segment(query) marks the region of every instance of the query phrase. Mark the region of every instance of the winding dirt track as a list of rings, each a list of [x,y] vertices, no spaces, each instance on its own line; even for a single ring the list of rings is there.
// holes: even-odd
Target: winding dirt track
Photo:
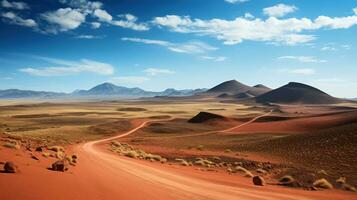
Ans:
[[[246,186],[244,184],[240,187],[228,185],[188,176],[171,169],[169,167],[148,165],[140,161],[121,157],[111,153],[102,146],[111,140],[121,138],[129,135],[142,128],[152,122],[157,122],[158,120],[146,121],[142,123],[135,128],[121,135],[110,138],[97,141],[88,142],[81,146],[80,154],[81,156],[81,166],[101,166],[100,174],[102,181],[109,185],[115,185],[119,188],[108,191],[113,193],[109,196],[128,199],[213,199],[222,199],[227,200],[231,199],[252,200],[271,200],[275,199],[294,200],[323,199],[315,197],[311,198],[306,195],[306,191],[298,191],[269,186],[263,187]],[[100,178],[95,180],[100,182]],[[102,199],[106,199],[104,196]]]

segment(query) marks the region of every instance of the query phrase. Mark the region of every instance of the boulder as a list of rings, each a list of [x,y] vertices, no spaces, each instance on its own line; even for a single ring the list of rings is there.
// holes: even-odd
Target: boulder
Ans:
[[[52,164],[52,168],[51,169],[55,171],[59,171],[64,172],[67,170],[68,170],[68,162],[65,160],[59,160],[57,161]]]
[[[254,185],[260,186],[264,186],[265,184],[265,183],[264,179],[260,176],[254,176],[252,180]]]
[[[17,166],[12,162],[6,162],[4,166],[4,171],[7,173],[16,173],[17,171]]]

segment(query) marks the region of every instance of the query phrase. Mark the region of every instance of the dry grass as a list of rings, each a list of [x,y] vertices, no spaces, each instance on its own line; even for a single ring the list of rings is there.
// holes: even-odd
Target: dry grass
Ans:
[[[319,188],[328,189],[332,189],[333,187],[333,186],[330,182],[323,178],[321,179],[316,180],[313,184],[314,187]]]

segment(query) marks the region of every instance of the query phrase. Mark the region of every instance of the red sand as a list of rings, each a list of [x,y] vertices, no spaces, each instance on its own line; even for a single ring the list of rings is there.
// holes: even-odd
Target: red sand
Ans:
[[[262,122],[254,122],[247,124],[244,126],[238,127],[229,131],[231,133],[246,133],[251,132],[258,133],[256,132],[263,133],[275,133],[296,132],[296,133],[332,127],[348,123],[357,121],[357,114],[356,110],[351,112],[340,113],[327,115],[306,117],[287,120],[282,121]]]
[[[54,199],[58,200],[65,199],[87,200],[96,199],[153,199],[157,200],[180,199],[250,199],[258,200],[263,199],[267,200],[272,199],[297,200],[312,199],[323,199],[350,200],[357,199],[356,194],[333,190],[315,192],[291,189],[268,185],[263,187],[253,186],[250,179],[244,178],[237,175],[229,175],[225,173],[203,172],[189,168],[165,164],[153,163],[121,157],[112,153],[106,149],[109,139],[91,142],[75,146],[73,149],[79,157],[79,164],[75,167],[71,167],[69,171],[64,173],[45,170],[54,160],[40,157],[40,161],[31,159],[28,152],[22,150],[0,149],[0,160],[11,160],[20,166],[20,172],[16,174],[0,174],[0,199],[21,199],[31,200]],[[134,132],[129,130],[124,136]],[[134,130],[146,125],[144,123],[139,126]]]

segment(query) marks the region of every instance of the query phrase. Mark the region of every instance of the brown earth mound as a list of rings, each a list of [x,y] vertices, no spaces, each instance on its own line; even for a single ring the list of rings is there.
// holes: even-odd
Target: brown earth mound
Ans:
[[[227,118],[223,116],[207,112],[201,112],[189,120],[187,121],[190,123],[202,123],[213,120],[226,120]]]
[[[303,84],[294,82],[288,84],[279,88],[266,93],[257,97],[256,100],[259,103],[275,103],[298,104],[333,104],[342,102],[342,100],[333,97],[327,94],[322,91],[308,85]]]

